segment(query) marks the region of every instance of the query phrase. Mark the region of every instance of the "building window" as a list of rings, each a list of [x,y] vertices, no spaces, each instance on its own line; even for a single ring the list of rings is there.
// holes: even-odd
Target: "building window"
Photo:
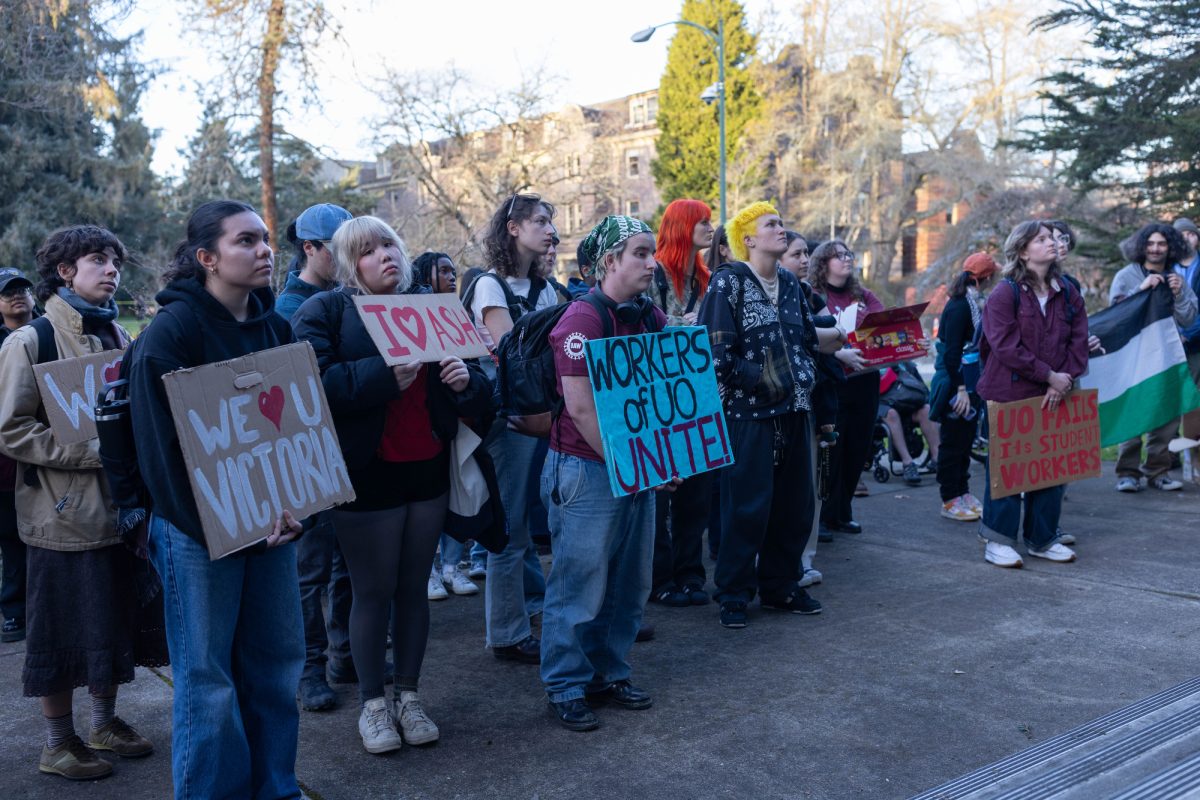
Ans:
[[[626,173],[628,177],[635,178],[640,176],[640,160],[641,154],[637,151],[628,151],[626,154]]]
[[[945,220],[946,224],[954,224],[954,214],[953,209],[950,210],[946,211],[945,216]]]
[[[626,215],[635,217],[640,214],[640,203],[636,200],[630,200],[626,202]]]
[[[630,124],[634,126],[638,126],[645,123],[646,110],[644,102],[641,98],[637,98],[630,101]]]
[[[390,176],[391,172],[391,165],[389,159],[381,158],[377,160],[376,169],[377,173],[377,177],[382,178]]]
[[[581,157],[577,154],[568,154],[565,159],[565,172],[568,177],[578,177],[581,173]]]
[[[582,227],[582,220],[581,205],[577,202],[566,205],[565,212],[565,228],[564,233],[569,233],[577,231]]]
[[[647,108],[647,112],[646,116],[647,122],[656,122],[658,105],[657,96],[653,96],[646,99]]]

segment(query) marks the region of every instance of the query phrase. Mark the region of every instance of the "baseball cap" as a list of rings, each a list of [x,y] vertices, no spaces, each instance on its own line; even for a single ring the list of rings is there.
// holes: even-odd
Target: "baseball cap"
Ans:
[[[34,284],[19,271],[11,268],[0,269],[0,293],[21,288],[31,288]]]
[[[969,273],[978,280],[983,280],[993,275],[999,268],[993,257],[989,254],[985,252],[976,252],[967,257],[963,265],[963,270]]]
[[[338,227],[344,222],[352,218],[351,214],[345,209],[337,205],[325,203],[312,206],[303,211],[296,220],[295,226],[296,236],[299,241],[330,241]]]

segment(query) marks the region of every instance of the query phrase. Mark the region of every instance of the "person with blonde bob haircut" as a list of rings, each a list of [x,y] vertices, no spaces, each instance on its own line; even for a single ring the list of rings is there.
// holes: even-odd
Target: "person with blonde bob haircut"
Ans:
[[[369,335],[353,299],[355,295],[430,294],[429,287],[413,283],[412,270],[401,239],[384,221],[374,217],[360,217],[341,224],[331,243],[339,288],[310,297],[291,320],[298,339],[312,343],[356,498],[330,515],[351,576],[353,599],[350,617],[350,639],[363,705],[358,724],[366,751],[377,754],[437,740],[440,732],[419,703],[417,685],[429,631],[427,580],[447,509],[450,474],[449,449],[461,417],[481,416],[489,410],[490,386],[480,367],[450,355],[436,365],[416,362],[388,367]],[[394,653],[394,686],[392,702],[385,697],[385,638],[390,615]]]

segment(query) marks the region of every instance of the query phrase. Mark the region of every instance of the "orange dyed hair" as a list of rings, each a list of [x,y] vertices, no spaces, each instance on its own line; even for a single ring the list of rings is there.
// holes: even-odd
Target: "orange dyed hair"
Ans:
[[[702,201],[690,199],[676,199],[667,206],[661,220],[657,238],[656,256],[663,266],[679,297],[685,297],[684,283],[687,261],[692,256],[694,228],[700,221],[711,220],[712,213],[710,207]],[[694,259],[694,269],[700,297],[706,292],[711,272],[697,252]]]

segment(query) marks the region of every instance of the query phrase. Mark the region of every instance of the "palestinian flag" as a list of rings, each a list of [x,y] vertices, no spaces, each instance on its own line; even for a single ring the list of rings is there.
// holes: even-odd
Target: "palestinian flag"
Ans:
[[[1200,406],[1200,393],[1190,375],[1178,330],[1172,317],[1174,297],[1169,288],[1161,286],[1153,290],[1139,292],[1089,318],[1089,333],[1100,338],[1104,353],[1091,353],[1088,370],[1076,384],[1081,388],[1098,389],[1102,445],[1112,445],[1134,438]]]

